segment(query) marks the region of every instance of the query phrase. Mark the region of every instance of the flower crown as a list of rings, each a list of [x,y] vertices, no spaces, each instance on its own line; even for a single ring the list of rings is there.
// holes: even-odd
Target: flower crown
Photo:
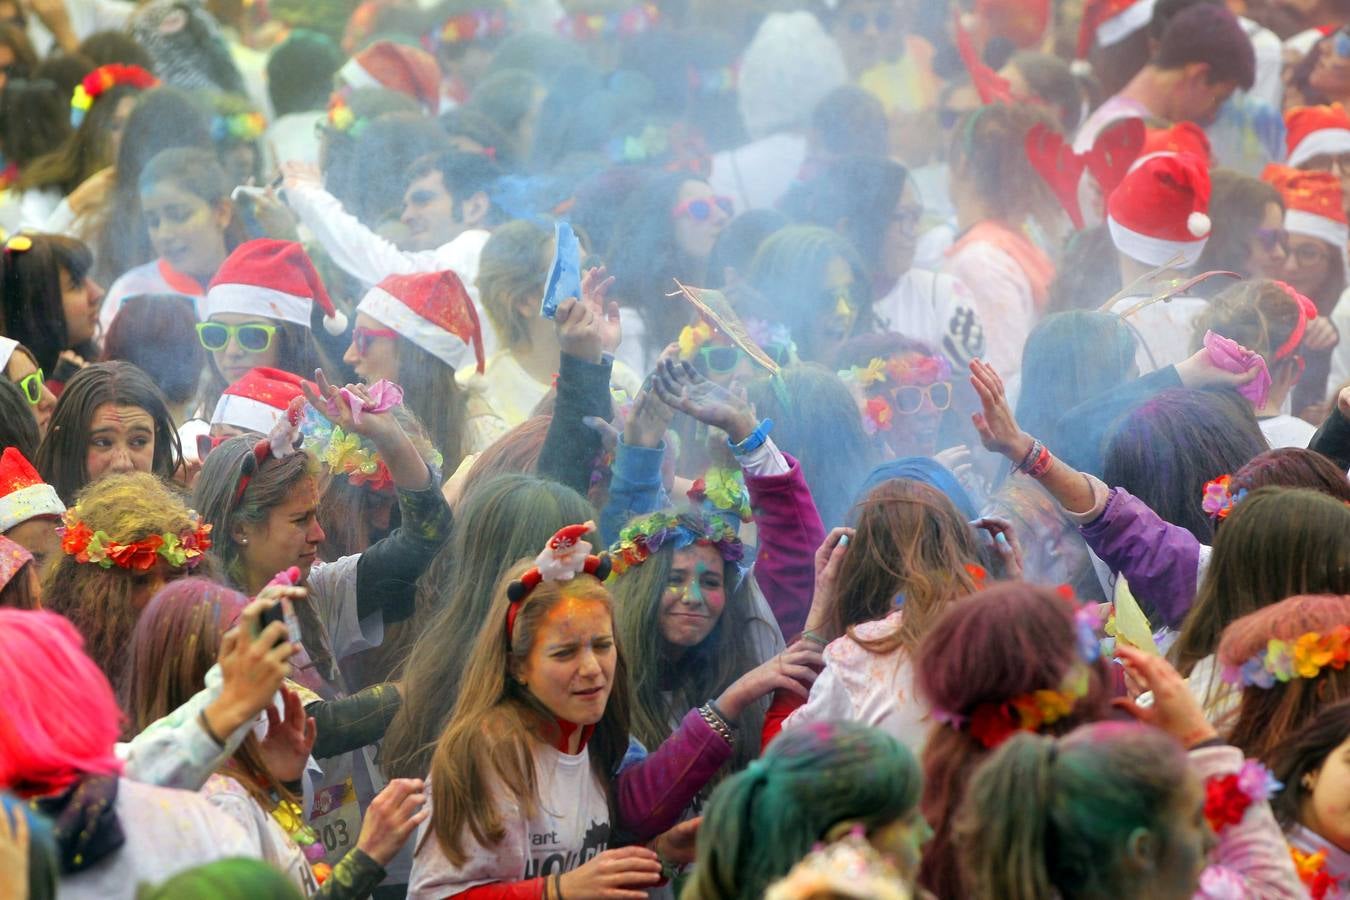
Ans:
[[[1342,625],[1327,633],[1308,632],[1291,641],[1270,638],[1265,650],[1256,654],[1240,665],[1224,665],[1220,676],[1227,684],[1270,689],[1277,682],[1287,682],[1296,678],[1310,679],[1318,677],[1324,669],[1343,670],[1350,659],[1350,626]]]
[[[739,562],[744,556],[744,547],[735,526],[720,516],[706,514],[695,510],[685,514],[685,520],[672,511],[656,512],[634,521],[620,532],[620,538],[610,549],[615,574],[621,574],[643,563],[653,554],[667,547],[677,550],[700,544],[714,547],[725,562]],[[691,524],[688,520],[691,515],[695,521]]]
[[[1036,732],[1069,716],[1077,702],[1089,693],[1091,685],[1091,665],[1099,659],[1101,652],[1100,630],[1102,622],[1102,607],[1089,603],[1077,607],[1073,617],[1077,652],[1080,658],[1071,665],[1057,688],[1038,690],[1015,696],[1005,701],[979,703],[968,716],[933,707],[932,718],[956,730],[966,730],[987,749],[994,749],[1018,731]],[[1058,592],[1070,602],[1074,602],[1072,590],[1063,585]]]
[[[221,115],[213,118],[211,126],[211,138],[217,142],[232,140],[243,142],[257,141],[265,132],[267,124],[266,119],[261,112],[242,112],[229,115]]]
[[[442,46],[488,40],[506,35],[511,28],[511,17],[505,9],[476,9],[452,16],[445,20],[439,29],[432,29],[423,37],[423,47],[433,53]]]
[[[1339,887],[1338,880],[1327,871],[1327,852],[1324,848],[1314,853],[1305,852],[1290,844],[1290,853],[1297,873],[1312,900],[1324,900],[1324,898],[1339,896]]]
[[[858,386],[864,393],[873,388],[892,389],[909,385],[928,385],[951,378],[951,365],[944,356],[918,356],[908,353],[885,360],[873,357],[866,367],[854,366],[836,373],[846,384]],[[884,393],[868,396],[862,408],[864,430],[870,435],[891,430],[894,422],[894,410],[888,397]]]
[[[688,360],[693,359],[704,345],[714,341],[719,344],[726,344],[726,339],[705,320],[700,319],[695,325],[683,327],[678,337],[679,354],[681,359]]]
[[[350,484],[365,487],[377,492],[393,490],[393,479],[386,464],[372,443],[358,434],[348,432],[307,406],[300,427],[304,449],[327,467],[331,473],[347,477]],[[429,467],[438,472],[443,468],[443,455],[419,435],[409,435],[420,455]]]
[[[583,572],[591,575],[603,582],[610,575],[611,563],[607,554],[591,555],[592,544],[581,539],[585,534],[596,529],[595,523],[589,520],[583,523],[567,526],[556,532],[536,559],[535,565],[506,587],[509,603],[506,622],[506,631],[508,642],[512,638],[515,622],[524,601],[539,584],[546,581],[555,582],[570,581]]]
[[[628,9],[605,13],[579,13],[562,18],[555,27],[561,36],[577,41],[616,37],[628,37],[652,30],[660,21],[660,11],[654,3],[647,2]]]
[[[1212,518],[1223,521],[1228,516],[1236,504],[1244,499],[1248,493],[1245,488],[1240,489],[1234,494],[1231,489],[1231,476],[1226,474],[1206,483],[1203,491],[1202,510]]]
[[[71,123],[73,127],[78,127],[93,104],[101,95],[115,86],[125,85],[145,90],[158,86],[159,82],[155,76],[139,66],[123,64],[108,64],[97,68],[86,76],[73,92],[71,103]]]
[[[327,122],[330,128],[338,132],[348,135],[354,139],[359,137],[369,123],[368,119],[357,117],[348,103],[348,89],[343,89],[333,93],[330,97],[327,113]]]
[[[199,564],[212,544],[210,536],[212,525],[201,521],[197,512],[188,510],[192,525],[179,533],[166,532],[129,543],[116,542],[103,530],[94,531],[79,519],[79,511],[77,507],[66,511],[63,517],[63,525],[58,528],[63,552],[74,557],[78,563],[93,563],[105,569],[115,566],[132,571],[146,571],[154,565],[157,558],[162,558],[175,567],[193,569]]]

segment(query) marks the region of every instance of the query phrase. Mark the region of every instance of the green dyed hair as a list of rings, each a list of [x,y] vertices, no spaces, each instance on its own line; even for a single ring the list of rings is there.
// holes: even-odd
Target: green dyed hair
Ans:
[[[289,879],[274,867],[260,860],[239,858],[221,860],[187,870],[156,886],[143,886],[136,892],[136,900],[253,900],[266,897],[270,900],[302,900],[302,895]]]
[[[1083,726],[1063,738],[1020,732],[1001,746],[975,774],[957,818],[955,831],[963,859],[969,896],[981,900],[1042,900],[1047,897],[1071,898],[1121,894],[1120,854],[1135,830],[1145,828],[1158,836],[1158,847],[1167,845],[1173,820],[1196,812],[1177,805],[1186,787],[1196,781],[1181,745],[1162,731],[1134,723],[1097,723]],[[1202,798],[1197,784],[1195,800]]]
[[[674,726],[688,711],[718,696],[742,675],[759,665],[749,631],[753,610],[751,577],[735,562],[723,561],[722,572],[726,603],[718,623],[700,644],[687,650],[672,664],[671,647],[662,632],[658,618],[677,550],[669,543],[642,563],[616,576],[609,586],[615,599],[617,635],[628,657],[634,703],[632,722],[634,736],[648,748],[656,748],[670,736]],[[757,735],[762,728],[765,706],[751,703],[736,722],[742,735]],[[743,768],[757,754],[754,740],[742,740],[730,763],[731,769]],[[680,523],[696,533],[707,533],[698,516],[683,512],[676,515]]]
[[[681,900],[758,900],[770,884],[782,877],[840,822],[855,822],[870,833],[909,815],[919,801],[921,782],[919,767],[909,750],[885,732],[853,722],[812,723],[784,733],[770,745],[764,756],[739,773],[727,778],[713,793],[699,831],[696,868]]]

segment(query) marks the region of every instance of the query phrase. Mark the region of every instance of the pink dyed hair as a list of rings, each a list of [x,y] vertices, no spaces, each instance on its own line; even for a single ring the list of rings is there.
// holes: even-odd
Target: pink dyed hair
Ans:
[[[22,796],[35,796],[59,791],[83,774],[121,774],[122,763],[114,754],[114,745],[119,737],[122,716],[111,687],[101,670],[83,651],[83,640],[72,624],[62,616],[50,612],[0,609],[0,720],[0,788],[10,789]]]

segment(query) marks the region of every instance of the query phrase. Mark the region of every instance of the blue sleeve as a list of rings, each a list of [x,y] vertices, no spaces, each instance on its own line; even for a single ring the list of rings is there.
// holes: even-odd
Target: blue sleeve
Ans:
[[[664,456],[664,444],[657,448],[635,447],[626,444],[620,439],[615,452],[608,500],[601,514],[601,535],[607,546],[618,540],[619,532],[632,518],[665,508],[669,502],[663,486],[661,469]]]

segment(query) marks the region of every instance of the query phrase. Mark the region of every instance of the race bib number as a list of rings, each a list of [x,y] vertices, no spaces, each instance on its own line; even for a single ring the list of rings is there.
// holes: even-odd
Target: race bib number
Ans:
[[[334,866],[357,843],[361,825],[361,813],[352,778],[348,778],[344,782],[316,791],[310,823],[325,849],[325,860]]]

